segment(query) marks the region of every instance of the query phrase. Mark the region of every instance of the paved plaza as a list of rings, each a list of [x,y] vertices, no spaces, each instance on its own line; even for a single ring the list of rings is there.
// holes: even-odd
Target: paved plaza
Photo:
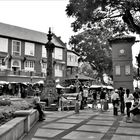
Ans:
[[[132,122],[134,123],[128,123],[124,122],[124,116],[118,115],[120,116],[113,116],[112,109],[109,109],[111,110],[105,112],[101,112],[96,110],[88,109],[84,109],[86,110],[80,110],[80,114],[75,114],[74,111],[51,112],[46,112],[46,120],[42,122],[38,122],[32,129],[29,134],[25,136],[23,140],[140,140],[140,123]]]

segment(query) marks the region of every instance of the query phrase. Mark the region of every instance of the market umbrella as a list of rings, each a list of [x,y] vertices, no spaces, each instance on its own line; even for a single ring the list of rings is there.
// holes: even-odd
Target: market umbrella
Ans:
[[[57,83],[56,88],[64,89],[66,87],[64,87],[59,84],[58,85]]]
[[[90,88],[101,88],[101,85],[91,85]]]
[[[113,90],[114,88],[115,87],[109,86],[107,86],[107,89]]]
[[[45,81],[41,80],[35,83],[41,84],[44,84],[44,82]]]

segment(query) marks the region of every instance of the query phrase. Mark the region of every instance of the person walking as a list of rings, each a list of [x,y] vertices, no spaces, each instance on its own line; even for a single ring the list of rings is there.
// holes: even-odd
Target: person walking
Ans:
[[[75,108],[75,113],[79,113],[80,108],[81,104],[82,98],[81,92],[79,92],[76,97]]]
[[[124,99],[126,108],[126,112],[127,116],[126,121],[130,121],[129,120],[131,121],[130,113],[130,109],[132,104],[132,102],[134,98],[132,94],[131,94],[129,89],[126,89],[126,93],[124,95]]]
[[[124,91],[122,87],[119,88],[119,92],[120,104],[120,110],[122,115],[124,115],[125,106],[124,97]]]
[[[138,88],[136,86],[134,93],[133,94],[134,98],[134,102],[139,102],[139,95]]]
[[[106,94],[103,89],[102,87],[100,93],[100,98],[101,110],[102,112],[104,109],[103,110],[104,106],[104,105]]]
[[[118,91],[119,90],[114,90],[116,91],[112,91],[111,99],[113,106],[113,115],[117,116],[118,114],[119,98]]]
[[[104,105],[104,109],[106,112],[109,108],[108,102],[109,98],[109,96],[106,90]]]
[[[84,106],[87,106],[87,102],[88,94],[88,87],[84,86],[83,93],[83,98]]]
[[[98,91],[94,90],[92,92],[92,101],[93,99],[92,104],[92,109],[97,109],[98,108],[97,103],[97,92]]]

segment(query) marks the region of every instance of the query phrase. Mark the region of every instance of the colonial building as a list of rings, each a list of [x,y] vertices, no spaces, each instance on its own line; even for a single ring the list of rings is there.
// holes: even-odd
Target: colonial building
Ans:
[[[31,82],[33,83],[44,79],[46,74],[47,62],[47,57],[46,52],[45,45],[48,41],[47,38],[47,34],[45,33],[40,32],[15,26],[7,24],[1,23],[0,24],[0,80],[2,80],[12,82]],[[66,45],[66,44],[61,41],[61,39],[54,34],[53,37],[52,41],[55,45],[56,46],[54,50],[53,55],[54,61],[53,59],[54,73],[55,77],[58,81],[66,77],[67,69],[67,65],[68,67],[72,66],[77,67],[78,60],[75,53],[71,51],[67,52]]]
[[[79,54],[78,54],[75,52],[71,50],[67,50],[67,76],[69,77],[71,75],[78,73],[78,64]]]
[[[128,89],[131,89],[129,90],[133,91],[133,73],[132,56],[132,46],[135,42],[135,38],[136,37],[132,36],[119,35],[109,40],[112,47],[112,53],[113,71],[113,80],[114,88],[117,89],[121,87]]]

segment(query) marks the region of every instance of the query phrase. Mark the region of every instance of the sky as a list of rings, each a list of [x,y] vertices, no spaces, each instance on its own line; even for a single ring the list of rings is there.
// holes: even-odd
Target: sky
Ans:
[[[63,42],[66,43],[68,42],[70,37],[74,32],[73,32],[71,27],[71,23],[73,20],[72,18],[68,18],[65,11],[66,7],[67,3],[68,5],[68,0],[15,0],[17,1],[11,0],[0,0],[0,22],[1,22],[14,25],[31,29],[43,32],[48,33],[49,27],[51,27],[53,32],[58,36],[61,36]]]
[[[0,0],[0,22],[22,27],[34,30],[39,31],[46,33],[48,33],[49,27],[51,27],[54,34],[55,32],[56,36],[61,36],[61,38],[64,43],[68,43],[69,39],[75,33],[72,31],[71,24],[73,20],[74,22],[74,19],[70,18],[68,18],[65,11],[66,7],[67,3],[68,5],[69,0],[14,0]],[[136,64],[135,56],[138,55],[138,54],[140,50],[140,43],[136,43],[132,48],[133,58],[133,63]],[[138,36],[137,35],[138,40],[140,40]]]

